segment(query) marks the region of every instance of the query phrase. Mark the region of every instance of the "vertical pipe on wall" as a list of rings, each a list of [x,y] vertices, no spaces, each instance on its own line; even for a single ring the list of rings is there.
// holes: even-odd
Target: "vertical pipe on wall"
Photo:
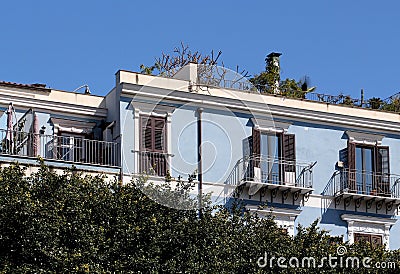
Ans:
[[[202,138],[202,116],[203,108],[198,108],[197,113],[198,111],[197,128],[197,139],[198,159],[198,196],[199,218],[203,217],[202,216],[202,197],[203,189],[202,191],[203,185],[202,162],[202,152],[201,148]]]

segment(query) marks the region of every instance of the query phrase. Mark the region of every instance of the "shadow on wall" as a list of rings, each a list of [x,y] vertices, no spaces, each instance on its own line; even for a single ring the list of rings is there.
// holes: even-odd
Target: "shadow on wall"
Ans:
[[[330,209],[326,209],[322,215],[322,217],[320,223],[323,224],[333,224],[339,226],[347,227],[347,222],[346,222],[341,219],[341,215],[345,212],[342,212],[342,210]]]

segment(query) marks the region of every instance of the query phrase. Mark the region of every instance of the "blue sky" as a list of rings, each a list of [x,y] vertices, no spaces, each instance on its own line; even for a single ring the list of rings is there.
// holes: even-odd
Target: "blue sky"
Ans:
[[[395,0],[381,1],[338,0],[334,1],[309,0],[299,1],[126,1],[119,0],[99,1],[19,1],[2,1],[0,5],[0,80],[27,83],[45,83],[54,89],[72,90],[86,82],[94,94],[105,94],[114,86],[114,73],[119,69],[138,71],[140,64],[152,64],[162,51],[169,52],[182,41],[188,44],[191,49],[207,53],[213,49],[223,51],[221,58],[227,67],[233,68],[237,65],[254,75],[264,69],[264,58],[271,51],[281,52],[282,77],[298,79],[305,75],[310,76],[313,85],[317,85],[317,92],[333,94],[343,93],[358,97],[363,87],[367,97],[375,96],[385,98],[400,91],[400,15],[400,2]]]

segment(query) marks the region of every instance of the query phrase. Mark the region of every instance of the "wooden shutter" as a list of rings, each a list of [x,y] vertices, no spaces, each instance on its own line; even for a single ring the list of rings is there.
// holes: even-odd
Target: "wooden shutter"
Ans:
[[[347,164],[347,168],[350,170],[355,170],[356,168],[355,160],[356,156],[355,157],[356,151],[356,147],[355,143],[349,142],[348,141],[347,153],[348,151]]]
[[[253,127],[252,136],[252,148],[253,156],[259,157],[261,153],[260,150],[260,138],[261,136],[260,131],[254,128]]]
[[[140,118],[141,124],[141,130],[140,145],[141,149],[139,161],[139,168],[140,172],[153,172],[159,176],[165,176],[167,168],[167,162],[165,153],[166,151],[166,122],[165,118],[156,117],[150,116],[143,116]]]
[[[382,245],[382,236],[378,235],[371,235],[371,242],[370,242],[374,247]]]
[[[289,163],[285,165],[285,171],[288,172],[294,172],[295,170],[296,153],[295,152],[295,135],[293,134],[284,134],[283,137],[283,148],[282,146],[283,154],[283,158],[286,162],[290,162]]]
[[[378,194],[383,195],[390,195],[390,176],[389,147],[376,147],[375,151],[376,159],[375,158],[376,163],[375,167],[376,177],[376,182]]]
[[[143,116],[145,117],[141,117],[141,149],[145,151],[158,152],[165,152],[166,137],[165,122],[164,118],[153,117],[149,117]]]
[[[143,116],[145,117],[141,117],[141,149],[147,151],[152,151],[152,121],[151,117],[149,117]]]
[[[261,134],[259,130],[253,127],[252,134],[252,156],[254,161],[254,167],[260,167],[260,161],[259,159],[261,152],[260,150]]]
[[[355,233],[354,236],[354,242],[359,242],[363,241],[371,243],[369,242],[371,242],[371,238],[369,234],[367,234]]]
[[[153,150],[156,151],[160,152],[164,152],[165,150],[165,119],[161,118],[154,118],[153,120],[154,144]]]
[[[348,152],[347,163],[348,172],[347,173],[347,179],[349,191],[352,192],[356,191],[356,162],[355,164],[356,156],[356,144],[349,141],[348,143],[347,152]]]

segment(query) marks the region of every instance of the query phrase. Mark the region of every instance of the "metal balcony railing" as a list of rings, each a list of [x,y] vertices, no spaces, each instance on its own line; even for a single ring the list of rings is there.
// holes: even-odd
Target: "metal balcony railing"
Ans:
[[[400,198],[400,176],[391,174],[383,174],[372,172],[364,172],[355,170],[343,169],[334,173],[329,184],[329,188],[326,189],[326,194],[334,196],[345,193],[378,196],[383,197]]]
[[[245,182],[250,182],[265,183],[306,188],[312,188],[313,184],[312,168],[317,163],[302,163],[260,156],[252,156],[243,158],[238,161],[225,182],[226,184],[239,185]]]
[[[159,152],[143,151],[135,151],[138,155],[138,173],[141,174],[164,177],[167,175],[167,171],[169,170],[168,159],[171,154]]]
[[[112,166],[119,166],[118,151],[118,143],[86,139],[76,136],[56,136],[9,130],[0,129],[0,155],[8,155],[24,157],[35,157],[39,156],[45,159],[62,160],[62,161],[78,163]]]

